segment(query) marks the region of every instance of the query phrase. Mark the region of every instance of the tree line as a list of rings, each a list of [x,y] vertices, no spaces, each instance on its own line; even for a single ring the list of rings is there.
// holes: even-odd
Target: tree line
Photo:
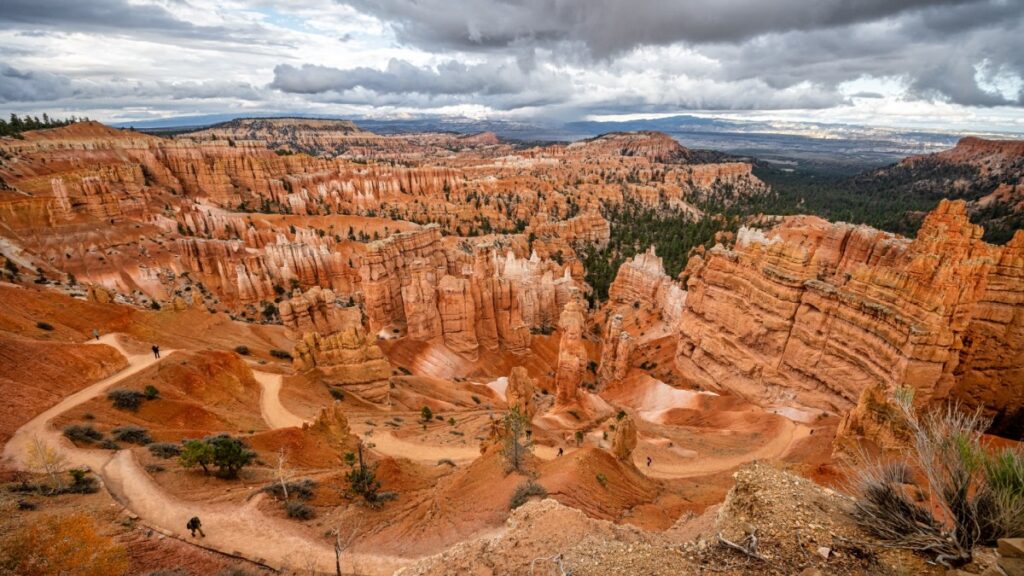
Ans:
[[[64,119],[58,119],[50,118],[45,112],[42,117],[26,115],[22,118],[12,112],[8,120],[0,119],[0,136],[15,137],[19,137],[23,132],[42,129],[66,126],[81,121],[89,121],[86,117],[78,118],[74,116]]]

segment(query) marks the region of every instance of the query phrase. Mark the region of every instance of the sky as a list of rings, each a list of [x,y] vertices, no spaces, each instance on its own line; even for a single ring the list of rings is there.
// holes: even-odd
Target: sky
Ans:
[[[381,118],[441,115],[542,122],[697,114],[743,119],[845,123],[881,127],[1024,133],[1024,0],[449,0],[221,0],[0,0],[0,112],[83,116],[113,122],[208,114],[296,113]]]

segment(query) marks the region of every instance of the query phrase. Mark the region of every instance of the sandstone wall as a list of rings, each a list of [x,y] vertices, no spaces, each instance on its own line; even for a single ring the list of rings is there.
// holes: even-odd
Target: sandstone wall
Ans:
[[[790,218],[768,233],[742,228],[733,250],[717,246],[689,267],[688,294],[681,322],[676,362],[685,379],[709,389],[727,390],[762,404],[794,404],[830,410],[848,410],[865,390],[873,387],[888,390],[901,386],[912,387],[921,403],[955,394],[973,397],[972,404],[992,399],[980,390],[999,390],[999,398],[1024,397],[1020,376],[1021,284],[1023,232],[1005,249],[981,242],[982,229],[969,223],[964,202],[943,201],[925,220],[916,239],[908,240],[862,226],[831,224],[811,216]]]

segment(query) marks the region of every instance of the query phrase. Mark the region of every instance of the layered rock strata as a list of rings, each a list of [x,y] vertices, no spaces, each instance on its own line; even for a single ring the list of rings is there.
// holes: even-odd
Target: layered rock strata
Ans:
[[[293,365],[299,371],[315,369],[320,371],[329,386],[354,393],[368,401],[387,404],[389,400],[389,380],[391,373],[391,365],[379,347],[370,341],[361,321],[361,312],[356,307],[338,309],[337,314],[340,319],[341,329],[331,335],[322,335],[318,332],[306,333],[295,346],[293,353]]]
[[[680,325],[677,367],[692,384],[715,390],[727,390],[761,404],[794,404],[829,410],[849,410],[869,387],[891,392],[896,387],[912,387],[920,404],[954,395],[971,404],[1017,410],[1024,401],[1021,327],[1024,320],[1024,232],[1020,231],[1005,248],[981,242],[982,230],[969,222],[964,202],[943,201],[925,220],[916,239],[906,239],[863,226],[830,223],[813,217],[790,217],[770,232],[742,228],[733,249],[717,246],[689,266],[688,294]]]

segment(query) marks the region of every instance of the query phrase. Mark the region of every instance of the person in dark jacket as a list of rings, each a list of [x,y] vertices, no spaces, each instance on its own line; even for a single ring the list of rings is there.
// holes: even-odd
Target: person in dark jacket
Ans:
[[[186,526],[188,530],[190,530],[192,537],[195,537],[198,530],[200,536],[205,538],[205,534],[202,529],[201,521],[197,516],[193,516],[188,522]]]

